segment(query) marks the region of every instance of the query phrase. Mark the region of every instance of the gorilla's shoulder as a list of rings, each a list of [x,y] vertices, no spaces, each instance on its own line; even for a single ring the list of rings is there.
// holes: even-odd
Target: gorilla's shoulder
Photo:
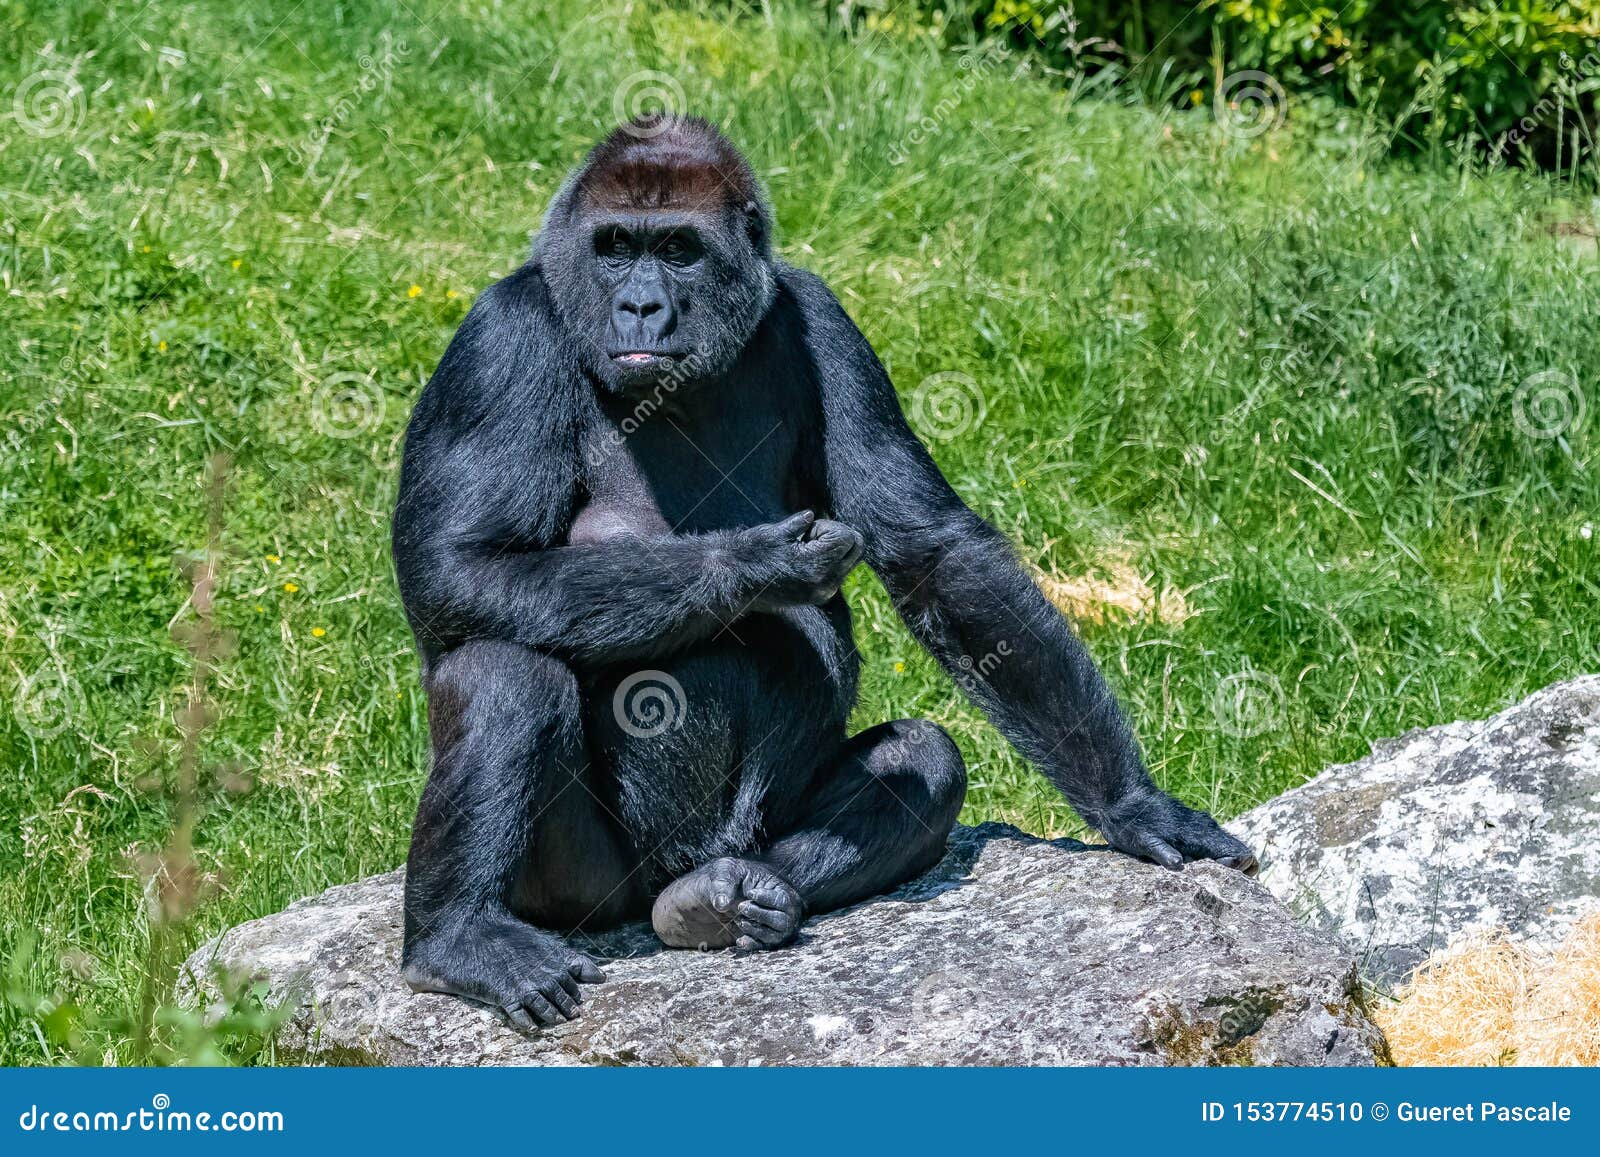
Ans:
[[[477,298],[471,312],[486,315],[486,319],[513,314],[548,311],[552,302],[552,295],[542,269],[537,259],[530,259],[512,273],[488,286]]]
[[[786,298],[805,313],[837,304],[837,299],[824,280],[812,271],[780,261],[774,260],[773,265],[779,291],[780,300]]]

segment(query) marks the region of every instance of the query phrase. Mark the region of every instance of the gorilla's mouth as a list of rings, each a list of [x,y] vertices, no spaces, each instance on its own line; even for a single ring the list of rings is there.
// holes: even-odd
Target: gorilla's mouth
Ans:
[[[665,371],[670,369],[678,359],[675,354],[661,354],[658,350],[644,349],[631,349],[611,356],[611,364],[630,375],[647,370]]]

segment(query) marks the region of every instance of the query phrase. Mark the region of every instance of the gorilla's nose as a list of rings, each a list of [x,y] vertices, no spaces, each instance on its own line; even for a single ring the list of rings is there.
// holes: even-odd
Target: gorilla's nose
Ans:
[[[618,293],[614,302],[614,325],[619,338],[625,343],[636,343],[647,348],[654,346],[670,333],[673,327],[673,311],[666,295],[658,286],[628,286]]]
[[[618,301],[618,308],[622,313],[635,315],[642,319],[650,317],[664,308],[665,303],[655,297],[636,297],[627,296]]]

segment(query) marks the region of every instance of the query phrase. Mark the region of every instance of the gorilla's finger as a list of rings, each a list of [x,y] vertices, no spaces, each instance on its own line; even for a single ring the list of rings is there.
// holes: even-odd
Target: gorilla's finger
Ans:
[[[542,990],[542,995],[568,1020],[576,1019],[579,1014],[578,1007],[579,1001],[559,984],[554,984]]]
[[[1181,830],[1172,837],[1172,842],[1190,859],[1212,859],[1223,861],[1234,858],[1253,857],[1252,849],[1223,829],[1209,816],[1200,815],[1196,818],[1197,822],[1186,831]]]
[[[799,906],[792,891],[780,885],[764,884],[756,884],[745,889],[745,899],[769,909],[776,909],[794,917],[799,916]]]
[[[1252,879],[1258,875],[1260,866],[1258,858],[1252,853],[1225,857],[1219,860],[1223,865],[1240,871]]]
[[[585,983],[601,983],[605,981],[607,975],[592,961],[585,957],[578,957],[573,960],[569,966],[569,973],[578,980]]]
[[[815,514],[810,510],[805,510],[792,515],[778,524],[777,530],[786,540],[801,541],[809,535],[815,523]]]
[[[751,940],[764,947],[777,947],[788,939],[788,933],[753,921],[742,920],[739,925],[742,935],[741,940]]]
[[[529,994],[523,998],[523,1003],[541,1025],[548,1027],[553,1027],[565,1022],[567,1018],[557,1011],[542,994],[536,992]]]
[[[757,951],[763,946],[749,936],[740,936],[735,942],[734,947],[736,950],[748,952]]]
[[[777,932],[786,933],[793,927],[793,919],[788,913],[747,900],[739,904],[738,911],[742,926],[746,923],[758,925]]]
[[[1180,870],[1184,861],[1182,854],[1158,836],[1145,832],[1140,838],[1143,854],[1164,868],[1175,871]]]
[[[583,998],[576,979],[568,972],[562,972],[555,977],[555,985],[575,1002],[580,1002]]]
[[[533,1019],[525,1009],[521,1007],[506,1010],[502,1010],[505,1018],[513,1027],[523,1031],[531,1031],[535,1026]]]

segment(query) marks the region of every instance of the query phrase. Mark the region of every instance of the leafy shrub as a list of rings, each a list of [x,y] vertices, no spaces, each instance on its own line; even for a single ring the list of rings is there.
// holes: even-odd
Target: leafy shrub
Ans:
[[[870,0],[843,7],[852,19],[872,27],[937,34],[952,42],[987,36],[1025,46],[1062,72],[1106,68],[1163,98],[1205,103],[1226,77],[1242,70],[1263,70],[1290,92],[1325,95],[1382,116],[1400,144],[1416,147],[1466,141],[1518,161],[1565,169],[1594,154],[1600,72],[1600,0],[1321,0],[1098,0],[1059,4],[1043,0]]]

